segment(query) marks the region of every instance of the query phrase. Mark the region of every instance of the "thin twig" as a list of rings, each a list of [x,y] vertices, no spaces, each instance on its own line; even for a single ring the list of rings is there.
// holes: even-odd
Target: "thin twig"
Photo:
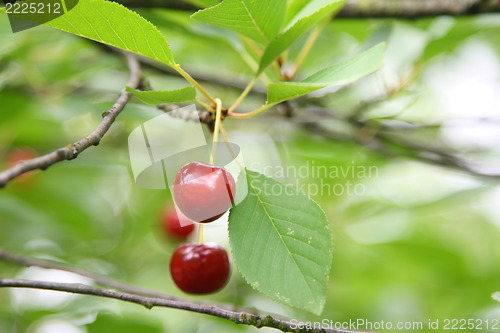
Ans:
[[[32,170],[39,169],[44,170],[56,163],[66,160],[70,160],[75,158],[83,151],[91,146],[97,146],[103,137],[110,128],[116,118],[126,105],[130,99],[131,93],[127,92],[123,89],[114,105],[107,111],[103,112],[103,119],[94,131],[87,136],[67,146],[58,149],[45,155],[29,160],[23,161],[8,169],[0,173],[0,188],[5,187],[10,181],[24,173]],[[130,54],[126,54],[127,63],[131,74],[130,79],[127,85],[136,89],[140,86],[142,76],[139,63],[134,56]]]

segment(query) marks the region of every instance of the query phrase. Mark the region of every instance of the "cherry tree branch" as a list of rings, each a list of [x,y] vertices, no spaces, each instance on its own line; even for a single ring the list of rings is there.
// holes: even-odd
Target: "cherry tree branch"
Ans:
[[[70,160],[75,158],[83,151],[91,146],[97,146],[114,122],[116,118],[126,105],[131,97],[131,93],[127,92],[123,90],[114,104],[109,110],[103,113],[103,119],[94,131],[87,136],[67,146],[58,149],[45,155],[29,160],[21,162],[10,168],[0,173],[0,188],[5,187],[10,181],[24,173],[32,170],[39,169],[44,170],[56,163],[66,160]],[[138,60],[132,54],[125,54],[130,74],[130,79],[127,85],[136,89],[140,86],[142,78],[141,70]]]
[[[238,324],[253,326],[259,328],[266,327],[278,329],[283,332],[324,333],[351,333],[350,331],[338,330],[330,328],[305,328],[299,329],[295,328],[297,325],[285,320],[275,318],[269,315],[265,316],[242,312],[236,312],[213,305],[205,304],[203,305],[161,298],[157,298],[142,296],[130,293],[126,293],[111,289],[103,289],[75,283],[66,283],[26,280],[21,279],[0,279],[0,288],[25,288],[47,290],[71,293],[76,294],[97,296],[101,297],[114,299],[141,305],[149,309],[156,307],[163,307],[184,310],[209,315],[225,319]]]
[[[116,289],[104,289],[81,284],[39,281],[20,279],[0,279],[0,288],[23,288],[49,290],[76,294],[87,295],[109,298],[142,305],[148,309],[155,307],[162,307],[178,309],[222,318],[238,324],[253,326],[258,328],[267,327],[274,328],[286,332],[297,332],[295,324],[288,320],[265,314],[258,314],[253,311],[241,309],[233,309],[217,305],[179,300],[169,295],[132,286],[77,268],[46,260],[36,259],[11,253],[0,248],[0,260],[24,266],[35,266],[43,268],[61,270],[74,273],[91,279],[99,284],[115,288]],[[338,330],[331,328],[320,329],[314,328],[310,329],[304,328],[299,332],[322,333],[351,333],[350,331]]]

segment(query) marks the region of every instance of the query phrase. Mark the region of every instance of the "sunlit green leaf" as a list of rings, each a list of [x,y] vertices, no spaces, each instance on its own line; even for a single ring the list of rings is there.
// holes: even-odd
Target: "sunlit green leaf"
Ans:
[[[131,93],[136,97],[146,104],[155,105],[166,103],[179,103],[191,101],[195,100],[196,96],[196,91],[193,86],[189,86],[177,90],[165,91],[139,91],[127,86],[126,90]]]
[[[295,98],[325,87],[333,85],[343,85],[351,83],[361,78],[374,72],[383,66],[383,55],[385,48],[385,43],[381,43],[368,50],[347,60],[325,68],[310,76],[300,82],[286,82],[272,83],[268,85],[268,103],[274,104],[286,100]]]
[[[192,16],[195,19],[214,25],[236,31],[249,38],[266,45],[279,31],[284,21],[285,10],[286,6],[286,0],[275,0],[271,1],[259,0],[225,0],[216,6],[199,11]]]
[[[284,51],[288,48],[306,31],[324,18],[339,10],[345,2],[345,0],[313,0],[306,5],[298,9],[297,13],[291,20],[284,32],[275,37],[270,43],[266,49],[260,62],[258,73],[260,73],[278,57]]]
[[[247,171],[248,195],[243,202],[232,209],[229,218],[229,236],[234,259],[241,273],[253,287],[270,297],[283,303],[306,309],[317,314],[321,313],[325,304],[327,283],[332,259],[332,243],[330,227],[324,213],[316,203],[303,194],[257,172]]]
[[[80,0],[76,6],[65,14],[54,19],[48,22],[44,22],[44,17],[37,14],[21,14],[23,19],[43,23],[48,26],[128,51],[147,57],[172,66],[175,62],[167,41],[154,25],[136,13],[115,2],[100,0]],[[39,3],[39,1],[33,0],[25,0],[29,3]]]

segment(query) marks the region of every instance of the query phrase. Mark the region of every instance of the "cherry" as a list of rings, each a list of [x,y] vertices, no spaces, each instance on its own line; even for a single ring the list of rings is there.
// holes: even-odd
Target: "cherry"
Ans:
[[[214,243],[197,244],[191,243],[187,243],[179,246],[174,252],[170,262],[170,269],[171,275],[176,285],[185,292],[191,294],[206,294],[215,292],[221,289],[226,283],[229,277],[230,271],[229,259],[225,250],[220,246]]]
[[[161,217],[161,225],[166,236],[178,240],[185,240],[193,231],[195,227],[193,222],[188,219],[176,211],[175,207],[171,206],[167,206],[163,211]]]
[[[173,195],[177,206],[185,216],[194,221],[204,223],[210,222],[214,221],[223,215],[232,205],[235,192],[235,181],[231,174],[224,168],[203,163],[197,162],[192,162],[183,166],[178,172],[175,178],[173,188]]]

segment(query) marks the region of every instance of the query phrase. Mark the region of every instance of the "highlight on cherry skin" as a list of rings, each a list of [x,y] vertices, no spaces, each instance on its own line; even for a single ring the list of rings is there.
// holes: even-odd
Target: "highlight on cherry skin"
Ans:
[[[185,240],[194,231],[195,227],[194,222],[189,220],[184,216],[180,215],[183,213],[178,212],[173,205],[168,205],[162,212],[160,219],[160,224],[165,235],[169,238],[175,240]]]
[[[224,248],[214,243],[194,244],[196,243],[187,243],[179,246],[173,254],[170,263],[170,270],[172,278],[179,289],[189,294],[206,294],[213,293],[224,287],[228,280],[230,273],[230,267],[229,258]]]
[[[216,220],[232,207],[234,201],[235,189],[235,181],[232,175],[224,168],[199,162],[190,162],[182,167],[176,175],[173,187],[173,194],[175,202],[177,206],[187,218],[197,222],[204,223],[212,222]]]

